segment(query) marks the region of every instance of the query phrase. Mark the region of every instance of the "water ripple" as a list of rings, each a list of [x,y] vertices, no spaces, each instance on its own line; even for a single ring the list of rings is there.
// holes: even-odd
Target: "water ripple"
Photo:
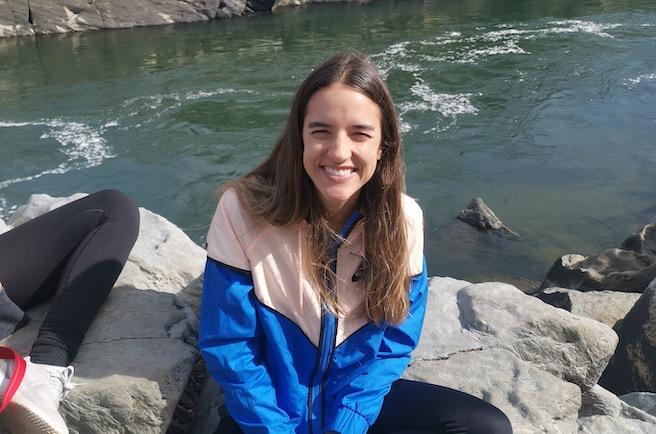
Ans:
[[[34,174],[0,181],[0,190],[16,183],[28,181],[47,175],[56,174],[62,174],[72,170],[94,167],[99,165],[106,159],[114,157],[103,136],[104,127],[96,128],[81,122],[57,119],[32,122],[22,122],[0,121],[0,128],[22,128],[45,127],[45,131],[39,136],[41,140],[52,138],[62,146],[57,149],[67,157],[66,161],[50,169],[46,169]]]
[[[207,91],[174,92],[170,93],[136,97],[125,101],[124,106],[129,117],[137,117],[146,115],[149,118],[143,123],[147,124],[163,116],[173,110],[177,109],[186,103],[191,101],[208,98],[218,95],[228,94],[245,93],[251,94],[255,92],[248,90],[238,90],[229,88],[227,89],[220,88],[215,90]]]

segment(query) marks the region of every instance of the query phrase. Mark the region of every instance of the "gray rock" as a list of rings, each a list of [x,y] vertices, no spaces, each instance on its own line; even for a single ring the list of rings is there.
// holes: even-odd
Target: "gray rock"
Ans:
[[[628,292],[642,292],[646,287],[656,276],[656,260],[649,256],[628,250],[613,248],[588,257],[576,254],[568,254],[563,256],[552,265],[538,291],[551,287],[560,287],[574,289],[581,291],[602,290],[608,290]]]
[[[587,257],[576,254],[565,255],[557,260],[548,272],[543,282],[538,289],[539,292],[552,287],[558,287],[574,289],[581,291],[606,290],[641,293],[656,276],[656,222],[643,227],[641,231],[627,238],[619,248],[608,249],[598,254]]]
[[[618,338],[609,326],[550,306],[510,285],[499,283],[474,284],[449,278],[433,277],[430,281],[428,308],[420,343],[404,376],[458,389],[493,403],[509,416],[516,434],[550,433],[656,433],[656,418],[624,403],[611,393],[594,384],[612,353]]]
[[[490,208],[485,204],[481,198],[475,197],[465,209],[461,210],[457,218],[481,231],[490,232],[497,232],[511,234],[517,237],[517,234],[505,226]]]
[[[242,15],[250,12],[245,0],[100,0],[91,2],[84,0],[11,0],[0,2],[0,37],[61,33],[103,29],[111,29],[170,24],[200,22],[216,18],[222,18]]]
[[[150,290],[123,287],[114,289],[111,298],[94,324],[74,364],[76,371],[76,381],[84,384],[75,388],[63,402],[61,409],[72,433],[122,433],[126,432],[159,433],[166,431],[198,355],[196,348],[197,336],[197,325],[195,315],[173,295]]]
[[[164,433],[170,424],[173,413],[199,355],[197,348],[198,309],[200,289],[200,276],[204,268],[205,251],[188,238],[180,229],[160,216],[142,208],[140,234],[126,266],[87,335],[73,364],[75,368],[74,383],[79,383],[62,403],[61,410],[72,433]],[[33,320],[25,327],[2,341],[0,345],[9,346],[26,355],[29,350],[47,310],[47,304],[28,311]],[[19,223],[82,195],[65,198],[50,198],[44,195],[35,195],[11,217],[11,222]]]
[[[139,237],[130,255],[128,262],[115,285],[151,289],[161,292],[175,294],[182,302],[191,307],[194,313],[198,315],[202,285],[202,275],[204,268],[206,255],[205,250],[190,240],[184,232],[162,217],[140,207],[141,220]]]
[[[87,196],[83,193],[78,193],[68,197],[54,197],[44,194],[37,194],[31,195],[27,203],[17,208],[15,212],[10,216],[7,223],[10,227],[14,227],[26,222],[40,215],[57,208],[69,202]]]
[[[26,36],[86,31],[104,29],[113,29],[172,24],[177,23],[191,23],[242,16],[256,12],[264,12],[286,6],[298,6],[303,4],[330,1],[360,1],[358,0],[197,0],[97,0],[93,1],[81,0],[9,0],[0,2],[0,37]]]
[[[500,408],[509,417],[515,434],[559,433],[572,433],[576,431],[578,410],[581,403],[581,391],[576,385],[559,379],[514,356],[511,352],[502,349],[488,348],[470,352],[457,352],[442,360],[415,360],[403,376],[407,378],[442,385],[465,392],[483,399]]]
[[[644,254],[649,256],[656,257],[656,223],[652,223],[647,225],[646,225],[637,233],[629,237],[622,243],[621,248],[624,249],[634,251],[637,253]]]
[[[236,0],[221,0],[219,8],[217,11],[217,18],[230,18],[235,16],[239,16],[243,15],[246,9],[246,4],[244,1]]]
[[[537,297],[543,301],[555,307],[564,309],[574,314],[585,317],[590,318],[603,323],[610,327],[614,327],[617,322],[624,318],[640,297],[640,293],[611,291],[588,291],[584,292],[576,290],[564,288],[548,288],[537,294]]]
[[[495,346],[507,349],[519,357],[550,373],[575,384],[585,390],[594,386],[614,352],[618,341],[617,336],[611,328],[596,321],[570,314],[563,310],[552,308],[539,300],[529,297],[510,285],[498,283],[482,283],[465,288],[458,293],[458,302],[461,308],[462,320],[471,327],[495,337]]]
[[[620,339],[620,344],[599,382],[603,386],[618,395],[639,391],[644,392],[656,392],[656,374],[654,370],[656,363],[656,281],[653,281],[648,287],[623,320],[616,325],[615,329]]]
[[[656,433],[655,418],[647,413],[622,401],[615,395],[600,386],[596,386],[582,395],[582,406],[579,416],[579,426],[578,433],[583,434],[651,434]]]

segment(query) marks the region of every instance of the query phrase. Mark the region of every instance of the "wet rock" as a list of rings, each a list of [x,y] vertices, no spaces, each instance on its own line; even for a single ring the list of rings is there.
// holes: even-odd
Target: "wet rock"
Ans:
[[[558,259],[547,273],[546,277],[538,289],[538,292],[551,287],[560,287],[574,289],[582,291],[606,290],[641,293],[656,276],[656,259],[633,251],[614,248],[606,250],[599,254],[587,257],[576,254],[567,254]]]
[[[497,232],[509,234],[517,236],[517,234],[505,226],[489,207],[485,204],[481,198],[475,197],[466,208],[462,210],[457,217],[460,220],[474,227],[479,230],[487,232]]]
[[[656,222],[643,227],[641,231],[629,237],[622,243],[621,247],[608,249],[598,254],[587,257],[577,254],[567,254],[558,259],[547,273],[546,277],[536,292],[541,292],[547,288],[556,287],[575,289],[581,291],[592,291],[605,290],[641,293],[656,277]]]

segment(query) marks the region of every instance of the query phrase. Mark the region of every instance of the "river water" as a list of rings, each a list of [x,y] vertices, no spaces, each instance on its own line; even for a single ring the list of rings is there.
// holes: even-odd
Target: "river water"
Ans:
[[[656,1],[606,0],[509,0],[409,1],[321,4],[208,23],[0,40],[0,217],[5,219],[34,192],[61,196],[107,188],[120,188],[145,207],[168,218],[201,246],[215,205],[213,193],[218,183],[244,173],[269,152],[283,125],[295,87],[315,64],[336,50],[350,46],[368,52],[385,75],[397,106],[404,133],[408,193],[419,199],[426,217],[426,251],[430,273],[477,281],[499,279],[529,285],[540,281],[556,258],[567,253],[593,254],[618,245],[631,233],[656,218]],[[454,224],[456,215],[475,197],[481,197],[505,224],[521,236],[514,240],[475,236]]]

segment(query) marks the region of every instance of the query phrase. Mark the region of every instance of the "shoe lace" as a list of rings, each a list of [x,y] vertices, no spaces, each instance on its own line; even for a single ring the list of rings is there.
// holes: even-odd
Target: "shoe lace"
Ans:
[[[71,365],[63,369],[51,370],[47,371],[51,379],[54,380],[51,384],[53,389],[59,394],[59,401],[63,400],[67,395],[74,387],[78,386],[78,384],[74,384],[70,381],[74,373],[74,369]],[[60,389],[59,385],[61,385],[61,391]]]

